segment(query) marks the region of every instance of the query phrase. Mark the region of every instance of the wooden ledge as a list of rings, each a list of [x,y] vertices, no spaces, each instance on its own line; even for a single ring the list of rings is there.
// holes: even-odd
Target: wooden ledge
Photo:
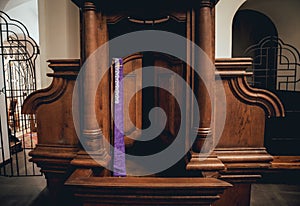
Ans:
[[[300,170],[300,156],[274,156],[273,159],[274,159],[271,163],[271,168],[269,169],[276,170]]]
[[[250,58],[219,58],[215,60],[216,74],[221,76],[222,78],[227,77],[247,76],[252,75],[252,72],[245,71],[248,69],[252,67],[252,59]]]
[[[224,190],[232,186],[231,184],[214,178],[185,178],[181,177],[175,178],[145,177],[95,177],[91,169],[77,169],[64,184],[72,188],[75,196],[80,197],[83,203],[89,203],[92,205],[130,205],[134,202],[134,205],[209,205],[213,202],[219,199]]]

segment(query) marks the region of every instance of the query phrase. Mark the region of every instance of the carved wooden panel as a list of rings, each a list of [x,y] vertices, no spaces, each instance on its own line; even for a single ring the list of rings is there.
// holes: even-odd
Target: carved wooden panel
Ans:
[[[156,85],[162,88],[156,88],[154,93],[154,97],[155,101],[154,105],[164,110],[167,118],[167,121],[163,132],[161,136],[162,141],[167,145],[171,143],[177,135],[181,126],[181,117],[181,110],[180,105],[183,105],[185,98],[183,87],[180,82],[177,81],[178,77],[183,77],[184,71],[183,69],[184,65],[181,61],[175,59],[168,56],[163,55],[155,59],[154,65],[158,68],[168,68],[165,70],[155,69],[155,79]],[[164,124],[161,122],[159,117],[157,117],[157,122],[160,124]],[[176,96],[181,98],[176,100]],[[165,125],[159,125],[162,127]]]
[[[125,141],[125,145],[128,146],[133,145],[134,139],[138,139],[141,134],[139,129],[142,129],[142,69],[141,71],[142,65],[142,60],[143,54],[134,54],[124,59],[124,71],[123,73],[125,77],[124,80],[124,125]],[[131,138],[126,137],[129,135]]]

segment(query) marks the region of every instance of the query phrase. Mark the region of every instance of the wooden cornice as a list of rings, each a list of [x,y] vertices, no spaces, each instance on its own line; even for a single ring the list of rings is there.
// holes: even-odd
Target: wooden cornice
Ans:
[[[80,60],[78,59],[56,59],[52,60],[48,60],[49,64],[48,66],[55,72],[53,73],[48,73],[47,76],[54,77],[60,77],[70,79],[70,78],[75,79],[77,78],[78,73],[80,69]]]
[[[225,166],[225,170],[220,171],[220,176],[219,178],[232,183],[235,182],[253,182],[261,178],[263,172],[267,171],[271,166],[271,162],[274,158],[269,154],[268,154],[265,148],[243,147],[245,148],[219,148],[215,149],[215,153]]]
[[[68,79],[76,79],[78,73],[80,68],[79,60],[75,59],[66,59],[62,60],[49,60],[49,67],[55,72],[47,75],[53,77],[54,77],[52,83],[48,88],[44,89],[38,90],[30,94],[24,101],[22,109],[22,113],[27,114],[34,114],[36,110],[39,106],[43,104],[47,104],[55,101],[64,93],[68,83]]]
[[[247,75],[253,75],[245,70],[252,66],[252,58],[231,58],[229,59],[217,59],[215,64],[216,68],[216,74],[221,76],[220,77],[224,79],[228,79],[230,87],[233,93],[239,100],[244,102],[248,104],[252,104],[257,105],[264,109],[268,118],[273,116],[278,117],[284,117],[285,113],[284,108],[282,103],[276,95],[271,92],[267,90],[254,88],[249,86],[246,79]]]
[[[252,65],[252,58],[219,58],[215,60],[216,74],[222,77],[223,78],[229,78],[241,76],[247,76],[252,75],[252,72],[247,72],[246,70],[250,68]]]

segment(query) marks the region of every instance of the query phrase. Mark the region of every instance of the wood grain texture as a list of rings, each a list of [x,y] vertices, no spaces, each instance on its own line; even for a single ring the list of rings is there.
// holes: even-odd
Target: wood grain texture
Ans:
[[[284,116],[284,109],[282,104],[278,98],[271,92],[261,89],[254,89],[249,86],[246,81],[246,77],[252,73],[245,72],[247,68],[251,67],[252,60],[248,58],[235,58],[231,59],[216,59],[216,73],[221,76],[222,80],[217,80],[223,82],[226,95],[226,120],[224,130],[217,147],[221,148],[224,147],[264,147],[264,136],[265,118],[269,116]],[[216,92],[216,101],[218,101],[219,92],[222,91],[217,89]]]
[[[221,90],[212,84],[215,77],[214,71],[206,70],[191,45],[187,45],[186,49],[189,66],[184,63],[164,54],[156,54],[151,51],[124,57],[125,93],[125,110],[129,111],[125,118],[126,149],[139,154],[154,153],[169,146],[178,132],[182,118],[190,118],[186,126],[190,128],[195,127],[198,137],[193,146],[189,161],[180,161],[181,167],[153,177],[128,177],[122,178],[108,177],[110,173],[102,168],[111,163],[105,154],[102,142],[104,137],[112,143],[112,128],[111,107],[113,86],[111,82],[114,80],[109,70],[98,86],[96,99],[92,99],[93,90],[97,80],[96,75],[99,68],[103,71],[107,69],[109,54],[108,47],[101,62],[92,61],[88,66],[92,69],[84,78],[83,104],[85,111],[83,117],[82,132],[89,147],[86,151],[80,146],[74,128],[72,113],[72,94],[75,78],[79,70],[79,62],[75,60],[49,62],[54,71],[51,75],[54,79],[50,87],[32,94],[24,105],[24,112],[37,114],[39,143],[36,149],[30,153],[32,160],[40,166],[48,179],[48,183],[61,191],[67,187],[81,200],[80,205],[208,205],[220,198],[223,191],[232,185],[226,182],[235,183],[234,187],[227,191],[215,205],[249,205],[250,183],[258,179],[265,170],[282,166],[287,161],[274,161],[264,148],[264,134],[265,118],[271,116],[284,116],[284,109],[278,98],[269,91],[252,88],[246,83],[246,77],[251,74],[245,71],[251,64],[251,59],[216,59],[217,72],[223,79],[216,79],[224,85],[227,109],[225,127],[216,149],[203,161],[203,156],[199,153],[206,138],[212,143],[216,143],[213,124],[224,113],[211,117],[212,110],[211,103],[218,100]],[[182,2],[178,5],[173,2],[165,1],[158,6],[152,2],[138,2],[132,9],[126,2],[114,1],[74,0],[81,8],[82,15],[81,36],[82,62],[86,61],[99,47],[113,37],[112,33],[124,29],[118,27],[129,16],[149,18],[171,15],[172,24],[185,25],[186,37],[202,48],[210,60],[214,63],[214,12],[212,0],[202,0],[191,3]],[[146,128],[147,112],[156,105],[164,109],[168,119],[162,134],[149,143],[129,139],[128,135],[133,135],[138,140],[140,134],[138,129]],[[155,89],[137,92],[142,87],[144,79],[139,67],[149,66],[162,67],[170,70],[150,74],[153,82],[166,86],[167,90]],[[176,81],[175,73],[185,80],[195,92],[199,105],[193,105],[190,97],[184,95],[183,86]],[[187,112],[192,113],[193,107],[200,106],[201,121],[194,125],[192,114],[180,115],[179,104],[187,105]],[[192,69],[194,65],[199,66],[201,75],[210,82],[207,86],[200,80]],[[181,149],[185,149],[189,133],[183,133]],[[208,91],[216,92],[212,98],[208,96]],[[129,91],[136,91],[137,93],[131,98]],[[175,100],[172,93],[183,97]],[[132,30],[142,28],[140,22]],[[156,116],[156,123],[161,124],[160,119]],[[219,178],[204,178],[199,176]],[[96,116],[96,120],[90,117]]]
[[[41,169],[47,179],[47,184],[51,193],[55,196],[59,195],[64,181],[72,170],[70,166],[70,162],[76,155],[79,150],[79,144],[77,135],[75,130],[72,113],[72,98],[75,81],[80,68],[79,60],[74,59],[66,60],[49,60],[49,67],[55,72],[47,75],[53,77],[53,80],[51,84],[48,88],[36,91],[28,96],[23,105],[23,113],[35,114],[37,123],[38,145],[29,154],[32,158],[29,160],[37,164]]]
[[[232,187],[225,191],[220,200],[217,200],[214,204],[213,202],[212,206],[221,206],[225,205],[236,206],[249,206],[250,204],[250,199],[251,185],[249,184],[236,184]]]
[[[88,169],[84,171],[80,170],[76,170],[64,184],[72,189],[76,196],[80,198],[85,205],[91,205],[95,206],[106,205],[209,205],[214,201],[220,198],[220,196],[226,188],[231,187],[231,185],[223,181],[213,178],[173,178],[129,177],[122,178],[114,177],[97,177],[93,175],[92,171]]]

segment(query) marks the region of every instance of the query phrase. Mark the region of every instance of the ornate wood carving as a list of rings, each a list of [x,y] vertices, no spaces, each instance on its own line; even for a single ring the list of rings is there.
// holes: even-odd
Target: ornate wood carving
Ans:
[[[279,117],[284,117],[284,109],[282,104],[278,98],[277,96],[276,96],[272,93],[266,90],[259,89],[253,88],[250,87],[247,82],[246,77],[242,78],[240,78],[233,80],[231,80],[230,85],[235,93],[238,97],[240,99],[245,102],[249,104],[253,104],[258,105],[264,109],[268,117],[274,116]]]
[[[234,59],[218,59],[216,62],[217,73],[223,78],[230,79],[230,86],[233,92],[238,99],[248,104],[254,105],[258,105],[265,110],[267,116],[269,117],[273,116],[278,117],[284,117],[285,113],[284,112],[284,108],[281,102],[276,95],[271,92],[267,90],[254,88],[249,86],[246,79],[247,75],[253,75],[245,70],[252,65],[252,60],[249,58],[236,58]],[[238,78],[233,78],[235,76]]]
[[[88,146],[86,150],[79,146],[78,138],[75,132],[72,114],[72,97],[75,78],[79,70],[79,60],[50,61],[50,66],[55,71],[51,75],[54,79],[50,87],[32,94],[26,101],[23,111],[29,113],[35,113],[38,121],[39,144],[30,154],[35,162],[42,168],[51,184],[59,182],[60,188],[70,173],[73,175],[65,182],[82,201],[83,205],[162,205],[209,205],[219,198],[221,193],[231,185],[215,178],[199,178],[199,176],[216,177],[235,183],[247,183],[246,185],[237,185],[225,195],[225,203],[216,203],[224,206],[231,201],[227,199],[233,192],[245,194],[245,203],[249,200],[250,187],[248,183],[260,177],[262,172],[271,167],[272,157],[265,150],[263,136],[264,132],[265,116],[284,116],[284,110],[280,100],[273,94],[265,90],[250,88],[246,81],[247,73],[245,69],[251,65],[251,59],[221,59],[216,61],[217,72],[222,78],[215,81],[222,81],[226,95],[226,120],[224,130],[215,150],[205,152],[211,154],[203,161],[203,156],[200,152],[205,138],[214,143],[214,128],[210,124],[222,114],[216,114],[212,118],[212,101],[218,101],[219,88],[215,88],[215,97],[209,98],[209,92],[214,90],[214,84],[204,85],[190,67],[181,62],[160,54],[158,56],[148,51],[145,55],[135,54],[124,59],[124,74],[131,73],[125,86],[128,90],[139,89],[142,85],[142,80],[137,73],[136,69],[143,66],[158,66],[170,69],[170,73],[166,72],[158,72],[152,75],[154,81],[161,82],[170,86],[170,93],[183,93],[181,85],[174,81],[171,71],[183,77],[195,92],[199,105],[193,105],[190,101],[191,97],[184,96],[178,101],[187,102],[187,114],[183,118],[189,119],[186,126],[190,128],[193,124],[192,107],[199,106],[201,118],[200,123],[196,125],[197,138],[193,146],[189,161],[183,163],[179,169],[157,175],[173,176],[177,178],[146,177],[127,177],[123,178],[105,177],[111,174],[102,168],[110,163],[109,158],[102,143],[103,138],[111,139],[111,93],[112,89],[110,72],[105,76],[98,87],[96,101],[92,96],[96,81],[97,67],[103,69],[109,58],[109,50],[100,66],[90,62],[91,72],[85,76],[84,81],[83,101],[84,110],[81,135],[86,140],[82,143]],[[101,2],[94,0],[74,0],[82,9],[82,43],[83,57],[82,62],[86,61],[99,46],[108,41],[110,37],[108,23],[115,23],[128,15],[122,11],[127,9],[131,12],[136,12],[141,15],[139,8],[130,8],[126,7],[113,11],[107,7],[113,3],[107,1]],[[165,129],[168,134],[160,137],[139,150],[143,152],[147,150],[152,152],[163,146],[168,146],[173,139],[179,125],[179,107],[166,91],[151,89],[150,103],[145,101],[142,91],[130,100],[128,94],[124,94],[125,102],[129,104],[129,115],[136,127],[140,128],[144,126],[143,105],[150,107],[159,106],[163,108],[170,119],[167,123]],[[175,16],[177,20],[186,22],[186,36],[204,50],[210,60],[214,63],[214,27],[214,13],[212,0],[202,0],[171,12],[172,8],[168,8],[169,13]],[[201,65],[200,58],[196,56],[191,45],[187,45],[187,58],[190,65]],[[201,77],[209,81],[215,79],[215,73],[204,68],[200,68]],[[125,137],[127,149],[134,149],[136,142]],[[132,135],[132,125],[125,123],[125,131]],[[168,5],[165,1],[161,9]],[[154,14],[159,14],[160,10],[155,10]],[[96,120],[90,116],[97,116]],[[102,163],[96,162],[93,157]],[[185,137],[189,137],[188,131]],[[182,148],[186,147],[182,142]]]
[[[34,114],[38,107],[43,104],[48,104],[55,101],[59,98],[64,94],[67,87],[68,79],[76,79],[78,71],[79,71],[79,60],[52,60],[47,62],[50,62],[49,67],[52,68],[55,73],[51,74],[47,75],[51,77],[56,77],[58,78],[54,78],[51,84],[48,88],[42,89],[31,93],[26,99],[23,105],[22,109],[22,113],[27,114]],[[61,67],[61,63],[63,63],[63,67]],[[71,69],[68,72],[67,69]],[[61,78],[58,77],[63,77]]]
[[[48,181],[48,186],[55,197],[61,191],[57,188],[62,188],[63,182],[71,171],[70,162],[76,155],[79,149],[78,142],[78,138],[75,131],[72,115],[72,98],[74,83],[80,68],[79,60],[72,59],[70,60],[49,60],[49,67],[55,72],[47,75],[53,77],[52,84],[46,89],[39,90],[28,96],[23,105],[22,112],[28,114],[35,114],[37,122],[37,129],[38,143],[35,149],[28,154],[33,158],[29,160],[37,163],[41,170],[45,175]]]
[[[269,168],[273,159],[271,155],[269,155],[264,147],[264,126],[266,116],[284,116],[284,109],[279,99],[271,92],[261,89],[251,88],[246,81],[246,77],[252,74],[245,71],[251,66],[252,60],[249,58],[236,58],[234,59],[216,59],[216,65],[217,73],[221,76],[226,94],[227,116],[223,133],[215,150],[216,155],[225,165],[225,170],[221,171],[221,178],[231,182],[242,182],[252,181],[261,177],[262,172]]]
[[[251,184],[263,176],[261,175],[271,168],[271,164],[273,157],[268,153],[264,147],[264,129],[266,116],[284,116],[284,110],[281,102],[275,95],[268,91],[260,89],[251,88],[246,81],[246,77],[252,74],[246,71],[252,64],[252,59],[248,58],[235,58],[231,59],[216,59],[215,65],[217,70],[216,72],[223,79],[215,81],[222,81],[226,95],[226,120],[223,132],[214,151],[218,158],[225,165],[225,169],[219,171],[219,178],[229,182],[234,183],[234,186],[226,191],[220,200],[216,201],[213,205],[250,205],[250,200]],[[217,102],[220,90],[216,88],[216,100]],[[215,118],[219,117],[217,113]]]

